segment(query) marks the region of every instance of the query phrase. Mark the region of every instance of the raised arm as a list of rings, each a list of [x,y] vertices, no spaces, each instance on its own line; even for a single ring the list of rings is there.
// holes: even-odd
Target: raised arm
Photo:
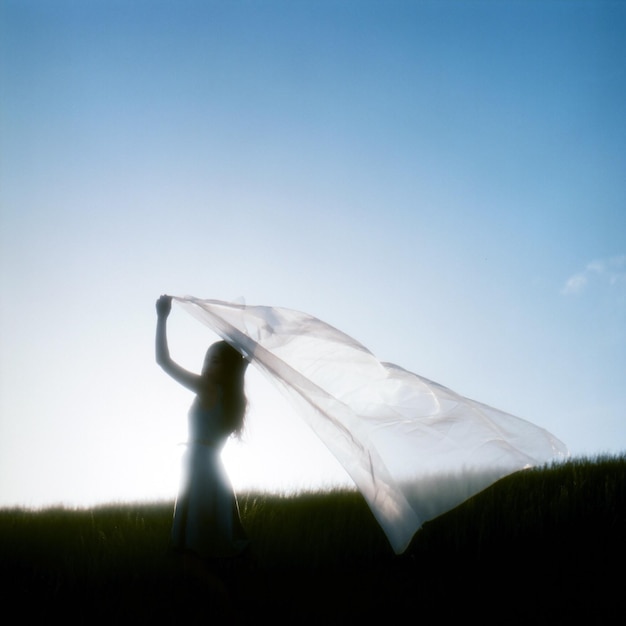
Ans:
[[[163,295],[156,301],[157,319],[157,323],[155,343],[155,348],[156,362],[160,365],[163,370],[178,382],[197,394],[201,387],[201,377],[183,368],[173,361],[170,356],[167,339],[167,319],[171,310],[171,296]]]

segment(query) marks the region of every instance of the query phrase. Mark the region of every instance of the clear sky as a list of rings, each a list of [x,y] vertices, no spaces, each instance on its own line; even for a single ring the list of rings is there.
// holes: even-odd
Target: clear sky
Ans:
[[[381,358],[548,429],[567,444],[574,456],[623,453],[626,441],[626,3],[601,1],[375,1],[1,0],[0,9],[0,505],[76,504],[175,497],[190,396],[154,364],[155,299],[162,293],[289,307],[311,313],[355,337]],[[343,483],[345,475],[266,381],[248,372],[249,428],[243,443],[228,445],[224,457],[236,488],[286,489]],[[187,368],[198,370],[206,347],[216,337],[176,306],[170,322],[171,354]]]

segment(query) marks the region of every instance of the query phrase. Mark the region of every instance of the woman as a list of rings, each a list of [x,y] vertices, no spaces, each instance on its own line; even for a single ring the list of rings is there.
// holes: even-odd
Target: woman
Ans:
[[[171,310],[171,296],[163,295],[157,301],[156,361],[170,376],[196,394],[188,415],[189,440],[187,446],[183,478],[175,508],[172,532],[172,547],[187,556],[186,565],[197,569],[197,563],[210,564],[241,555],[249,544],[241,523],[236,498],[220,457],[221,451],[229,436],[241,434],[247,402],[244,392],[244,378],[247,362],[241,354],[224,341],[213,343],[208,350],[200,376],[186,370],[170,359],[167,341],[166,322]]]

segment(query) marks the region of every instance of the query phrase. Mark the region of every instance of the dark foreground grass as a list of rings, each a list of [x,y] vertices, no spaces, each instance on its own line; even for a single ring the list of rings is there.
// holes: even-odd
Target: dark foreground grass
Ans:
[[[563,464],[521,472],[505,478],[452,511],[424,525],[405,554],[396,557],[360,495],[355,492],[305,493],[289,497],[254,493],[240,495],[241,517],[251,537],[256,563],[219,571],[227,590],[185,577],[180,561],[167,551],[173,503],[114,505],[85,510],[51,509],[40,511],[0,510],[0,566],[3,613],[23,623],[120,624],[255,623],[267,620],[274,624],[354,624],[374,618],[422,623],[554,624],[575,623],[604,624],[623,619],[626,609],[624,582],[626,511],[626,456],[575,459]]]

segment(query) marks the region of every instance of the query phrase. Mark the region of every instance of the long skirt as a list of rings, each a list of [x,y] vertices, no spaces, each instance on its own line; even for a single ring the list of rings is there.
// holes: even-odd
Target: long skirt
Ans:
[[[237,556],[248,546],[249,542],[240,520],[239,510],[235,494],[220,457],[220,450],[214,446],[192,443],[188,447],[184,457],[184,464],[182,481],[175,507],[171,538],[173,549],[180,551],[191,551],[204,558],[221,558]]]

